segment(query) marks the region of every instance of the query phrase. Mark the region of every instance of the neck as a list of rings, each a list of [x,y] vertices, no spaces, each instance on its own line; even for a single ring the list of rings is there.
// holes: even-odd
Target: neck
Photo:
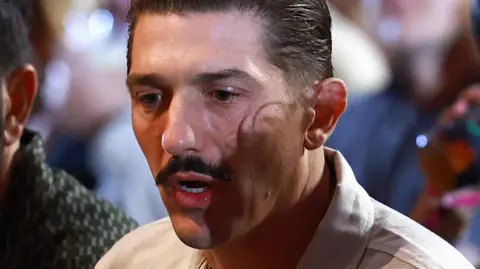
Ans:
[[[308,169],[304,170],[307,179],[296,197],[292,201],[291,206],[284,210],[280,210],[274,216],[270,216],[247,235],[233,242],[216,249],[204,251],[204,255],[213,269],[262,269],[267,268],[288,269],[295,268],[301,259],[327,210],[334,191],[334,184],[331,184],[331,171],[326,164],[317,169],[319,163],[325,163],[323,148],[317,152],[317,158],[311,158],[308,162]]]
[[[4,148],[2,159],[0,174],[0,201],[2,200],[5,194],[7,188],[10,181],[12,170],[13,165],[12,164],[15,151],[16,153],[20,146],[19,142]]]

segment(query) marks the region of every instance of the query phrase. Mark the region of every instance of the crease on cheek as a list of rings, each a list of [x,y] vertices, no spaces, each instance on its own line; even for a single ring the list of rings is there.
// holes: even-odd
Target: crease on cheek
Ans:
[[[241,156],[241,151],[248,148],[248,133],[251,132],[253,119],[251,116],[245,116],[241,120],[237,118],[234,120],[230,120],[230,122],[234,122],[235,126],[232,128],[230,132],[225,135],[225,153],[227,157],[232,157],[239,152]]]
[[[236,152],[237,146],[237,137],[238,127],[236,126],[238,121],[238,116],[242,113],[238,113],[233,116],[226,118],[220,116],[213,118],[206,118],[206,122],[208,130],[212,135],[212,141],[216,148],[220,150],[223,158],[228,158],[232,156]]]

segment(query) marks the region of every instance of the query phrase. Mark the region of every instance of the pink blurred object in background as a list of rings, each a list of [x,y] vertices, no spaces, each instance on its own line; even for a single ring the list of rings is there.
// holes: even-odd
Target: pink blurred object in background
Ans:
[[[453,209],[461,207],[476,207],[480,202],[480,191],[476,190],[464,190],[462,191],[448,194],[443,197],[441,202],[444,207]]]

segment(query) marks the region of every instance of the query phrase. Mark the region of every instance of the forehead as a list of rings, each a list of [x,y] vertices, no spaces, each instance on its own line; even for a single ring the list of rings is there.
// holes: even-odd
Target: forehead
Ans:
[[[268,62],[263,43],[262,35],[263,29],[262,22],[255,19],[247,13],[231,12],[224,13],[188,13],[183,15],[171,14],[142,14],[137,23],[133,41],[131,73],[161,73],[170,77],[179,76],[186,73],[193,74],[200,72],[210,72],[220,69],[235,68],[243,70],[252,76],[261,79],[268,75],[278,74],[279,70]]]

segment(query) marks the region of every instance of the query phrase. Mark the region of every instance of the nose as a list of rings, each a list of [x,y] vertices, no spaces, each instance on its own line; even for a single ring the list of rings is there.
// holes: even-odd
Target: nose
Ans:
[[[179,156],[194,152],[199,152],[199,146],[195,131],[195,124],[198,124],[198,113],[195,112],[193,106],[186,104],[181,97],[174,97],[172,100],[168,110],[168,124],[162,136],[162,148],[168,153],[173,156]]]

